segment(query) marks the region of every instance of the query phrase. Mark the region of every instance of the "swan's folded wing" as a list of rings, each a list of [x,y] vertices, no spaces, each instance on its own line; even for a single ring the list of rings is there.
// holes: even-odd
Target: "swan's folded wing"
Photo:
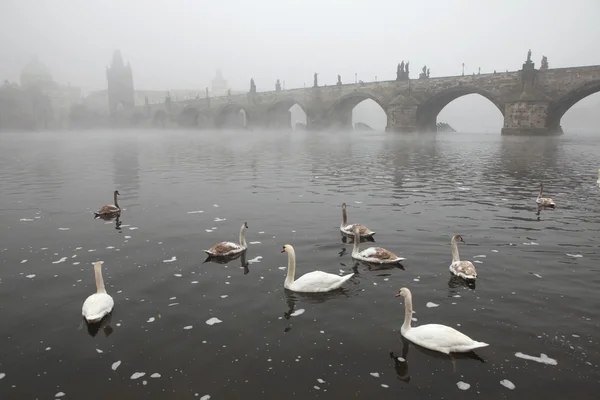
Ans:
[[[212,246],[208,251],[212,253],[219,254],[226,253],[233,250],[238,249],[240,246],[234,243],[230,242],[221,242]]]
[[[378,259],[385,260],[394,259],[398,258],[395,254],[385,249],[378,247],[377,246],[375,253],[375,257],[380,258]]]
[[[97,212],[99,214],[103,214],[114,213],[120,210],[115,206],[113,205],[105,205]]]
[[[320,271],[314,271],[304,275],[298,279],[294,281],[294,287],[301,289],[311,289],[311,291],[324,291],[329,290],[332,288],[338,287],[354,274],[350,274],[345,276],[340,276]]]
[[[477,275],[475,267],[470,261],[461,261],[457,263],[456,264],[455,269],[457,273],[461,273],[467,276],[475,276]]]
[[[414,338],[415,343],[427,348],[450,348],[463,345],[467,345],[473,343],[473,340],[467,336],[453,328],[444,325],[436,324],[429,324],[411,328],[409,331]]]

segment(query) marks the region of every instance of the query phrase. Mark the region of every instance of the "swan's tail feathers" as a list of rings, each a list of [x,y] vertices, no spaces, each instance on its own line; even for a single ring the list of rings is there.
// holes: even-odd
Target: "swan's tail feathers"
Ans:
[[[489,344],[482,342],[476,342],[472,345],[472,349],[475,349],[489,346]]]
[[[348,281],[350,279],[355,275],[354,273],[350,273],[350,274],[343,276],[342,277],[342,283],[344,283]]]
[[[214,254],[208,250],[201,250],[210,256],[214,256]]]

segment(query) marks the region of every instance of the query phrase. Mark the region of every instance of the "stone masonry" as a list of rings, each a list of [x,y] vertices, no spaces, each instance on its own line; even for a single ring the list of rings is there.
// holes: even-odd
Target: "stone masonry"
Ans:
[[[504,116],[503,134],[513,134],[554,135],[563,133],[559,121],[566,111],[578,101],[591,94],[600,91],[600,66],[594,66],[536,70],[531,62],[518,71],[464,76],[443,77],[415,80],[399,80],[262,92],[210,98],[202,98],[166,104],[150,104],[137,109],[159,126],[163,126],[166,118],[176,121],[183,116],[192,116],[195,126],[210,128],[221,128],[244,110],[246,119],[234,118],[235,122],[245,120],[246,128],[274,128],[289,127],[289,108],[297,103],[307,114],[307,129],[330,129],[351,127],[352,109],[363,100],[371,99],[379,104],[387,114],[387,132],[435,132],[437,115],[450,102],[462,96],[475,93],[482,95],[493,103]]]

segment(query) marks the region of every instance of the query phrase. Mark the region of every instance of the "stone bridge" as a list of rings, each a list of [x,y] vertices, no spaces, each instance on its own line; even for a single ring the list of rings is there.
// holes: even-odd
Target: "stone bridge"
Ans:
[[[436,119],[441,110],[452,101],[462,96],[475,93],[487,98],[497,107],[504,117],[502,134],[556,135],[562,133],[560,120],[567,110],[580,100],[600,90],[600,66],[593,66],[535,70],[533,62],[527,61],[519,71],[488,74],[387,81],[264,92],[251,92],[241,95],[207,98],[147,105],[137,109],[158,126],[164,126],[165,120],[176,121],[181,125],[211,128],[220,128],[233,125],[253,129],[290,127],[290,107],[297,103],[307,115],[307,129],[319,129],[352,128],[352,111],[355,106],[366,99],[371,99],[381,106],[387,116],[387,132],[424,132],[436,130]],[[245,114],[245,118],[241,117],[241,109]]]

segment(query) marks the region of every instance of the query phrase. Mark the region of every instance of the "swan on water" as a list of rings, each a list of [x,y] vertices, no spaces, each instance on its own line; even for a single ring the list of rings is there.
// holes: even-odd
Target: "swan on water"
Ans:
[[[281,253],[286,252],[288,253],[288,262],[287,275],[283,286],[291,291],[308,293],[325,292],[332,291],[339,288],[355,274],[353,273],[342,276],[337,275],[320,271],[314,271],[305,274],[295,281],[295,276],[296,260],[294,248],[291,245],[287,244],[283,246]]]
[[[247,245],[245,237],[245,233],[248,228],[247,222],[244,222],[241,226],[239,236],[239,244],[231,242],[221,242],[214,245],[209,249],[203,251],[209,255],[215,257],[224,257],[229,256],[243,252],[247,249]]]
[[[477,274],[476,269],[473,263],[469,261],[461,261],[459,255],[458,247],[457,243],[459,242],[465,243],[461,235],[455,234],[451,240],[452,262],[449,268],[451,273],[464,279],[470,280],[474,280],[477,278]]]
[[[555,202],[550,198],[546,198],[542,197],[543,191],[543,183],[540,183],[540,190],[538,195],[536,201],[539,207],[543,207],[554,208],[555,206]]]
[[[84,302],[82,308],[82,315],[88,323],[94,323],[99,321],[112,311],[114,304],[113,298],[109,295],[106,292],[102,275],[102,266],[99,261],[94,264],[94,270],[96,285],[96,292],[88,297]]]
[[[347,224],[347,214],[346,207],[348,206],[344,202],[341,207],[342,207],[342,221],[340,227],[340,231],[344,234],[350,236],[354,236],[354,228],[357,227],[359,228],[361,238],[362,237],[372,237],[375,233],[368,228],[362,224]]]
[[[401,328],[401,333],[405,338],[414,343],[425,348],[447,354],[454,352],[467,352],[490,345],[486,343],[476,341],[455,329],[448,326],[437,324],[428,324],[415,327],[411,327],[411,320],[413,311],[412,304],[412,294],[408,288],[402,287],[395,297],[402,296],[405,298],[405,315],[404,322]]]
[[[95,217],[108,216],[120,213],[121,211],[120,207],[119,207],[117,198],[120,194],[118,190],[115,190],[113,194],[114,196],[114,205],[106,205],[101,208],[96,212],[94,213]]]
[[[354,226],[354,244],[352,254],[352,258],[369,263],[386,264],[396,264],[405,259],[406,258],[399,257],[390,251],[380,247],[371,247],[359,252],[360,240],[359,226]]]

